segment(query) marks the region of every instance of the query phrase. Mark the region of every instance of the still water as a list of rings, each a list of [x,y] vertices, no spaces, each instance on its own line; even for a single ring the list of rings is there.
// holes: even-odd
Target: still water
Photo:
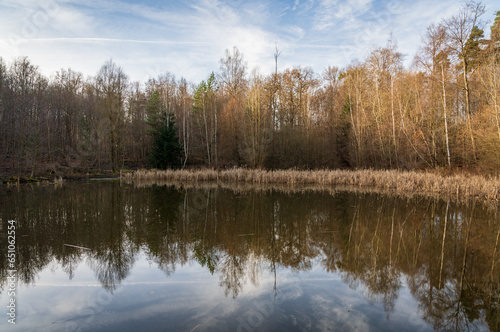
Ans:
[[[137,186],[116,182],[68,182],[59,187],[0,188],[0,293],[0,331],[435,331],[500,331],[500,218],[495,211],[476,204],[465,206],[446,201],[420,198],[395,198],[382,195],[328,190],[293,190],[265,188],[227,188],[215,185],[188,188],[170,185]],[[7,233],[14,219],[16,242],[14,267],[9,265]],[[8,323],[8,304],[15,297],[15,325]],[[11,270],[16,270],[15,296],[9,293]]]

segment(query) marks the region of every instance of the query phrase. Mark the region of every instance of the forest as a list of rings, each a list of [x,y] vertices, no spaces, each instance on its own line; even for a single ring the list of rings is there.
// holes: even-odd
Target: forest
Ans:
[[[324,72],[316,73],[311,68],[299,66],[278,71],[280,51],[276,46],[273,73],[264,75],[257,70],[247,68],[244,56],[236,47],[226,51],[220,60],[218,69],[201,82],[191,83],[167,72],[144,83],[130,81],[122,68],[111,60],[106,61],[92,78],[70,69],[62,69],[50,77],[43,76],[38,67],[25,57],[8,60],[0,58],[0,172],[14,174],[66,173],[71,172],[82,173],[147,167],[166,168],[197,167],[220,168],[241,167],[271,169],[288,169],[363,168],[417,170],[427,169],[464,170],[484,174],[500,175],[500,10],[491,25],[483,23],[484,5],[468,1],[456,14],[428,27],[422,34],[421,45],[410,66],[405,66],[405,55],[399,52],[396,41],[389,40],[387,45],[373,48],[365,59],[340,68],[326,64]]]

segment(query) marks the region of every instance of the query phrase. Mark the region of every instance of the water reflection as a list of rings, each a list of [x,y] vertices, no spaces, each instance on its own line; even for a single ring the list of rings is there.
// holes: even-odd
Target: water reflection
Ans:
[[[52,264],[59,264],[71,280],[80,264],[87,264],[105,291],[112,293],[127,278],[139,254],[143,253],[168,277],[173,275],[179,267],[195,261],[219,279],[219,284],[227,297],[238,298],[246,284],[258,285],[264,272],[268,270],[274,278],[275,295],[279,293],[280,281],[277,277],[277,270],[284,269],[301,272],[320,267],[330,273],[336,273],[353,289],[363,289],[365,298],[372,303],[382,303],[387,317],[392,314],[403,288],[407,287],[427,322],[436,330],[470,330],[479,329],[500,330],[500,221],[495,211],[490,211],[480,205],[458,206],[449,202],[417,198],[397,199],[381,195],[315,191],[293,192],[254,189],[235,191],[214,186],[201,189],[169,186],[136,187],[114,183],[70,183],[56,189],[49,187],[24,188],[18,191],[1,191],[0,216],[3,230],[7,230],[7,220],[17,220],[17,267],[20,283],[35,285],[38,273]],[[5,292],[7,269],[7,246],[0,246],[0,272],[1,292]],[[66,245],[90,248],[85,250]]]

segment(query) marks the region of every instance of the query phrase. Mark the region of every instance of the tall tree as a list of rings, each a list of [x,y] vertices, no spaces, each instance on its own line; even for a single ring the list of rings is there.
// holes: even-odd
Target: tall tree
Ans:
[[[450,68],[449,53],[449,49],[445,43],[446,33],[446,28],[442,25],[437,25],[431,24],[422,39],[423,45],[419,53],[416,57],[416,62],[424,71],[427,75],[429,82],[429,89],[425,92],[430,96],[427,99],[430,112],[431,121],[425,122],[432,132],[430,132],[433,149],[432,156],[435,162],[440,163],[440,159],[438,155],[438,150],[435,143],[440,137],[439,133],[443,127],[439,124],[444,123],[445,150],[446,152],[446,164],[451,168],[450,138],[448,124],[448,111],[449,113],[447,98],[448,72]]]
[[[21,174],[23,171],[30,170],[32,174],[36,169],[42,153],[42,149],[46,147],[48,138],[47,125],[48,118],[46,100],[48,83],[47,79],[40,74],[38,67],[32,64],[27,57],[22,57],[15,60],[11,65],[8,71],[7,88],[4,92],[4,109],[3,120],[6,126],[7,152],[8,155],[15,158],[17,171]]]
[[[147,134],[147,113],[146,109],[148,100],[146,94],[142,90],[139,82],[133,82],[128,96],[127,109],[127,132],[126,136],[127,158],[132,160],[135,164],[140,163],[142,164],[147,158],[147,154],[150,149],[151,144]]]
[[[0,156],[4,161],[7,156],[7,146],[8,144],[7,139],[8,127],[6,124],[6,111],[5,106],[6,108],[5,102],[6,96],[7,74],[7,70],[6,65],[2,57],[0,57],[0,148]]]
[[[247,96],[244,123],[245,127],[242,133],[245,149],[244,157],[247,164],[254,168],[263,167],[267,156],[272,136],[272,116],[269,107],[269,103],[266,103],[265,78],[256,71],[252,72],[250,87]]]
[[[221,155],[225,155],[238,164],[241,164],[243,160],[244,148],[242,132],[244,131],[245,96],[248,89],[248,81],[246,77],[247,66],[242,55],[235,46],[232,51],[226,50],[224,57],[220,59],[220,68],[217,77],[220,85],[219,94],[222,102],[219,121],[219,148]],[[226,159],[223,163],[227,163]]]
[[[150,96],[147,102],[146,107],[146,113],[147,117],[146,120],[148,124],[152,129],[154,133],[158,131],[162,121],[162,113],[165,112],[163,104],[160,98],[160,94],[158,90],[154,90]]]
[[[483,89],[484,96],[489,102],[483,106],[479,113],[483,121],[480,121],[482,128],[478,128],[477,132],[479,137],[483,158],[483,164],[493,170],[500,170],[500,72],[500,11],[498,11],[494,22],[491,27],[491,37],[488,42],[488,46],[482,53],[481,62],[477,71],[479,75]],[[486,123],[494,123],[494,127],[485,126]]]
[[[374,117],[379,133],[379,139],[381,151],[385,154],[389,161],[389,167],[398,167],[398,139],[396,135],[396,124],[394,98],[394,82],[396,75],[402,71],[402,67],[403,55],[397,51],[397,45],[390,40],[386,47],[374,49],[367,59],[367,67],[372,77],[375,90],[375,94],[373,102]],[[381,123],[388,114],[391,122],[391,132],[392,144],[388,145],[389,149],[385,149],[384,135]]]
[[[198,127],[201,139],[206,149],[205,160],[208,167],[218,167],[218,111],[216,95],[217,89],[217,81],[213,72],[206,81],[202,81],[197,87],[195,91],[194,98],[193,111],[197,116]]]
[[[457,61],[461,63],[463,80],[464,96],[464,103],[465,115],[467,120],[473,156],[476,160],[476,147],[472,127],[471,114],[472,116],[470,96],[471,96],[469,79],[470,73],[471,61],[473,58],[475,50],[474,44],[476,38],[480,35],[479,31],[483,31],[478,28],[480,23],[479,18],[485,11],[485,7],[480,2],[468,1],[461,9],[457,15],[443,21],[443,23],[446,28],[446,41]]]
[[[192,96],[189,91],[189,86],[187,81],[182,77],[179,84],[180,110],[181,126],[180,124],[181,131],[182,143],[184,160],[183,161],[183,167],[185,167],[191,152],[191,133],[192,129],[191,122],[192,122],[191,115],[191,105],[193,104],[193,100]]]
[[[99,93],[100,101],[100,106],[106,117],[109,127],[109,137],[110,157],[112,170],[115,171],[119,168],[119,163],[122,150],[122,139],[125,110],[124,104],[128,86],[128,78],[121,67],[117,66],[111,59],[102,66],[97,75],[96,80],[96,85]]]
[[[73,157],[77,158],[77,156],[80,115],[79,113],[81,109],[83,100],[82,98],[83,88],[83,75],[70,69],[66,70],[62,70],[58,71],[51,85],[51,94],[52,110],[54,119],[50,124],[54,133],[53,148],[61,153],[67,158]]]
[[[152,159],[153,166],[161,169],[172,168],[179,168],[181,165],[181,156],[182,148],[180,145],[179,139],[177,135],[177,130],[175,127],[175,117],[173,113],[168,113],[168,114],[161,116],[160,126],[153,136]]]

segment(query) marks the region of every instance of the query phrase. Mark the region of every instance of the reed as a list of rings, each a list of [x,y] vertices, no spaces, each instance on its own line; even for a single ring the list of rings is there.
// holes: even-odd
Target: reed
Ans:
[[[317,170],[311,171],[287,170],[275,170],[269,171],[257,169],[234,168],[226,170],[203,169],[191,170],[139,170],[134,172],[121,174],[121,179],[127,182],[154,181],[176,182],[180,183],[215,182],[220,183],[233,182],[257,184],[285,184],[289,186],[317,185],[328,186],[339,186],[378,189],[408,196],[408,194],[438,195],[455,196],[459,199],[474,198],[489,201],[498,201],[500,197],[500,178],[458,174],[446,176],[430,172],[425,172],[390,170]]]
[[[63,181],[64,182],[62,177],[61,176],[57,178],[55,178],[54,177],[53,182],[55,186],[56,187],[61,187],[63,185]]]

